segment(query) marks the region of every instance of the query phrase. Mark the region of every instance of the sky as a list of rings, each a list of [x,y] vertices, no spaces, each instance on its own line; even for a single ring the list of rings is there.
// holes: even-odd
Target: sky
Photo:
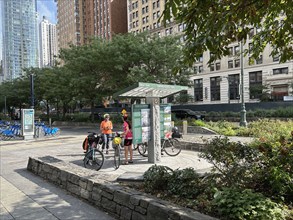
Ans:
[[[39,13],[40,20],[42,20],[42,17],[45,16],[46,16],[50,23],[56,24],[57,22],[57,7],[55,2],[53,1],[55,0],[37,0],[37,10]]]
[[[57,22],[57,6],[54,0],[37,0],[37,10],[39,13],[39,19],[38,23],[42,20],[43,16],[46,16],[50,23],[56,24]],[[2,26],[0,21],[0,61],[2,58]],[[0,9],[0,19],[2,19],[1,16],[1,7]],[[1,6],[1,3],[0,5]]]

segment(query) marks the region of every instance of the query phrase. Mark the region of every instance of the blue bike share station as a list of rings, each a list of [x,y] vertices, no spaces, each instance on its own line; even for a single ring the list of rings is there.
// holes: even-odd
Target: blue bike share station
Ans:
[[[139,82],[112,95],[115,97],[124,98],[145,98],[146,104],[136,104],[132,105],[132,122],[133,140],[133,144],[148,142],[148,162],[156,164],[161,161],[161,139],[164,138],[165,133],[171,128],[171,104],[161,104],[161,99],[178,93],[182,91],[185,91],[189,88],[186,86],[172,85],[149,83],[145,83]]]

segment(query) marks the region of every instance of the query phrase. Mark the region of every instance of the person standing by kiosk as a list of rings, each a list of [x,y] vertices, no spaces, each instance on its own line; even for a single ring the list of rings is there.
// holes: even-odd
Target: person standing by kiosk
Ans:
[[[110,116],[109,114],[105,114],[104,116],[104,120],[102,121],[100,125],[100,129],[103,135],[104,141],[103,145],[102,146],[102,152],[105,148],[106,145],[106,154],[110,153],[109,152],[109,143],[111,138],[113,126],[112,122],[110,120]]]

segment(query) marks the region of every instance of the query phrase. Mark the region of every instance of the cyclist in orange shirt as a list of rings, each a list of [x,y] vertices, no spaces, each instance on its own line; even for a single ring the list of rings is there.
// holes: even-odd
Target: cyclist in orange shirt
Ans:
[[[110,116],[109,114],[105,114],[104,116],[104,120],[102,121],[100,125],[100,129],[103,135],[104,141],[103,145],[102,146],[102,152],[105,148],[106,145],[106,154],[108,154],[110,138],[111,138],[113,126],[111,121],[110,120]]]

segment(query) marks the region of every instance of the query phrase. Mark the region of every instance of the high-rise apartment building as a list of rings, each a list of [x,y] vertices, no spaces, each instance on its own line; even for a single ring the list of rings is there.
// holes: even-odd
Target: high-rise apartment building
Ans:
[[[56,57],[58,52],[57,43],[57,38],[56,25],[54,24],[49,23],[49,22],[44,15],[42,22],[41,20],[39,25],[40,41],[40,63],[41,67],[54,66],[55,64]]]
[[[109,40],[114,34],[123,33],[127,33],[127,0],[56,0],[58,12],[57,14],[58,22],[57,26],[58,40],[58,48],[67,48],[69,44],[78,45],[83,45],[89,41],[91,37],[98,36]]]
[[[36,4],[36,0],[1,0],[2,17],[3,47],[3,80],[10,80],[14,79],[23,75],[24,68],[35,67],[39,66],[38,44],[37,21]]]
[[[128,32],[134,33],[138,33],[148,31],[153,34],[157,34],[159,36],[165,36],[177,34],[182,33],[183,29],[183,25],[177,23],[173,21],[169,22],[165,27],[159,19],[161,16],[165,6],[165,0],[128,0]]]

